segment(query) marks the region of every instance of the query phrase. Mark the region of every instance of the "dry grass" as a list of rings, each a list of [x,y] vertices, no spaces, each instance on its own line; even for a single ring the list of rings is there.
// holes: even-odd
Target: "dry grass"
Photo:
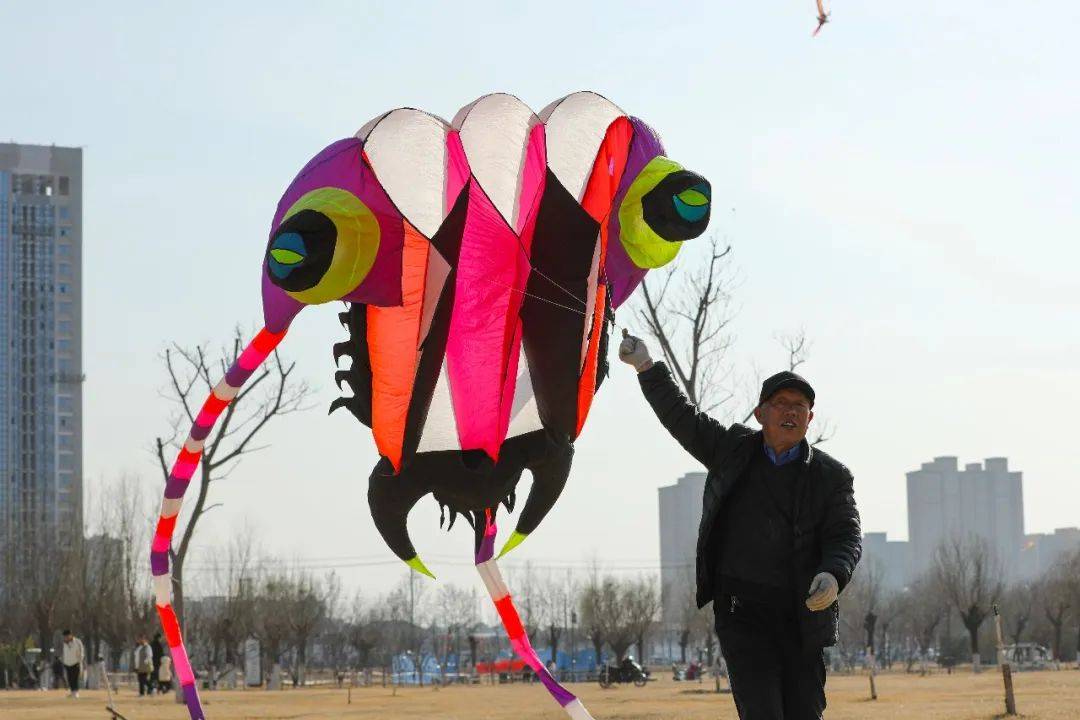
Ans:
[[[286,719],[323,720],[346,718],[480,720],[553,720],[566,717],[539,685],[399,689],[396,693],[380,687],[353,690],[352,705],[346,704],[346,691],[334,689],[270,692],[259,690],[203,692],[204,705],[210,720]],[[908,720],[992,720],[1002,716],[1004,709],[1000,674],[990,670],[976,676],[968,672],[927,676],[889,674],[878,677],[879,701],[869,701],[866,676],[831,676],[828,683],[828,709],[825,716],[831,720]],[[711,684],[675,683],[667,675],[643,689],[626,686],[604,691],[594,684],[577,684],[572,686],[597,720],[708,720],[737,718],[731,695],[711,693]],[[1018,709],[1026,720],[1077,720],[1080,716],[1080,670],[1015,674]],[[0,717],[4,720],[108,720],[103,692],[83,692],[80,700],[67,699],[62,692],[0,691]],[[131,720],[186,720],[186,707],[174,704],[169,697],[137,698],[131,690],[121,689],[116,706]]]

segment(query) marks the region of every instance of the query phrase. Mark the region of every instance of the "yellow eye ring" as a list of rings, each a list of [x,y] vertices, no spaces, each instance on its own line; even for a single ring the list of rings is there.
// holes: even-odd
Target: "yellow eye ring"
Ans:
[[[306,193],[295,202],[284,215],[279,228],[285,226],[289,219],[304,211],[313,211],[326,217],[333,225],[336,232],[332,257],[326,270],[312,287],[301,290],[285,290],[288,294],[300,302],[311,305],[337,300],[354,290],[370,272],[377,254],[380,240],[380,228],[375,215],[362,201],[349,191],[334,187],[321,187]],[[271,257],[279,262],[285,258],[284,252],[271,248]],[[303,263],[291,253],[287,259],[298,265]]]

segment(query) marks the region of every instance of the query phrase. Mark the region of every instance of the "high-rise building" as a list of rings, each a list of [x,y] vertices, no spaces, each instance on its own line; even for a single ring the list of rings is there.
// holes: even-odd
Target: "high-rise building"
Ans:
[[[910,570],[910,543],[904,541],[888,540],[886,532],[868,532],[863,535],[860,566],[865,569],[872,565],[876,566],[873,571],[878,574],[882,588],[887,589],[900,589],[907,584],[912,576]]]
[[[13,572],[43,547],[54,546],[82,530],[82,364],[81,339],[82,149],[0,143],[0,554],[0,574]]]
[[[929,568],[934,559],[937,546],[954,538],[979,537],[985,540],[1001,562],[1007,579],[1019,577],[1020,553],[1024,543],[1022,472],[1009,470],[1006,458],[987,458],[984,463],[969,463],[960,471],[956,457],[945,456],[923,464],[921,469],[907,473],[908,521],[913,575]]]
[[[674,485],[659,488],[659,519],[660,541],[662,618],[665,625],[675,627],[682,623],[686,612],[692,607],[696,584],[695,571],[697,534],[702,512],[706,472],[694,472],[683,475]]]

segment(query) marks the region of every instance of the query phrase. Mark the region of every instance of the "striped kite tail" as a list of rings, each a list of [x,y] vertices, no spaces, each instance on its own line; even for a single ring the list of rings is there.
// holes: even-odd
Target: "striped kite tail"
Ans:
[[[205,720],[192,669],[183,641],[178,620],[172,604],[170,565],[169,559],[172,539],[184,494],[201,459],[205,442],[220,415],[236,396],[242,386],[274,350],[286,334],[287,329],[275,334],[264,327],[243,351],[205,401],[173,465],[165,487],[160,513],[151,547],[150,557],[156,606],[169,647],[175,670],[192,720]]]
[[[476,567],[495,606],[514,651],[534,672],[552,697],[557,701],[571,720],[593,720],[591,715],[578,698],[558,682],[543,663],[532,646],[494,556],[494,543],[497,530],[494,509],[486,509],[482,517],[478,512],[474,520],[477,535],[475,559]]]

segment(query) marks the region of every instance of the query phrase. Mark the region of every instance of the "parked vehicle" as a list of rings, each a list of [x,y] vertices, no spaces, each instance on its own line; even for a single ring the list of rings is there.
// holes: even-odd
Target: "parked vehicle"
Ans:
[[[1035,643],[1029,642],[1023,642],[1003,647],[1005,657],[1014,669],[1023,671],[1048,669],[1054,664],[1050,653],[1048,649]]]
[[[673,680],[678,681],[700,680],[703,670],[702,666],[695,662],[691,662],[685,666],[672,663]]]
[[[602,688],[609,688],[616,683],[624,684],[632,682],[636,687],[642,687],[649,681],[649,671],[627,656],[618,666],[604,665],[599,674],[599,683]]]

